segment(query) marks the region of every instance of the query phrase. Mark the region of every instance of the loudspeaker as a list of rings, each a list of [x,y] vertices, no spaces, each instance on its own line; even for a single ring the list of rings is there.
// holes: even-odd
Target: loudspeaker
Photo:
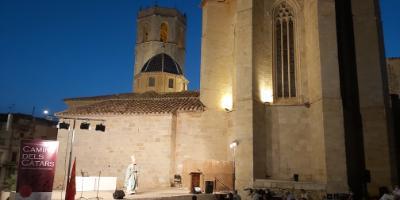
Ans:
[[[213,193],[214,183],[213,181],[205,181],[205,193],[207,194],[211,194]]]
[[[115,192],[113,194],[113,198],[116,199],[123,199],[125,195],[125,194],[123,190],[115,190]]]

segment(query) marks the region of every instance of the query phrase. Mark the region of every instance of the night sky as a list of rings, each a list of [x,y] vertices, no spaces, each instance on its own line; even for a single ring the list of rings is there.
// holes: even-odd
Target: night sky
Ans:
[[[30,114],[35,106],[35,116],[41,116],[44,109],[48,109],[52,113],[60,111],[66,108],[62,100],[66,98],[131,92],[131,87],[133,76],[133,56],[136,33],[136,15],[139,9],[156,5],[177,8],[188,16],[186,54],[186,77],[190,80],[189,90],[199,90],[201,34],[201,15],[200,0],[53,0],[0,0],[0,112],[14,112]],[[400,0],[381,0],[382,15],[384,28],[386,53],[387,57],[400,57]]]

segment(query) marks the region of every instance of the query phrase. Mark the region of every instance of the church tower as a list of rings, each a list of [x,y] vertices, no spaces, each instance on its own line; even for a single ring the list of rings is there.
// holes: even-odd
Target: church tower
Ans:
[[[134,73],[133,90],[138,93],[150,91],[161,92],[178,92],[187,90],[188,81],[184,76],[185,48],[186,16],[175,9],[170,8],[152,7],[139,12],[137,19],[137,35],[135,51],[135,66]]]

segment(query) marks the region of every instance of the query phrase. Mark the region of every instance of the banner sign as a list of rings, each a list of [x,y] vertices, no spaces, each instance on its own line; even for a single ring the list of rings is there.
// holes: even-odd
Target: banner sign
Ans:
[[[52,192],[58,148],[58,141],[32,140],[22,140],[20,148],[20,156],[18,170],[17,185],[17,189],[16,200],[50,200]]]

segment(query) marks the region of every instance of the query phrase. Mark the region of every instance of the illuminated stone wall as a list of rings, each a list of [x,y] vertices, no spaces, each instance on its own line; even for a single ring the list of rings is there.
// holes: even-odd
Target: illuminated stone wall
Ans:
[[[212,120],[202,119],[202,126],[211,128],[214,123],[213,131],[217,133],[227,132],[227,145],[234,139],[239,139],[237,159],[238,165],[237,184],[240,188],[252,185],[251,179],[292,180],[293,174],[299,174],[300,180],[323,184],[328,192],[348,192],[347,181],[344,126],[337,46],[335,2],[330,0],[310,1],[289,0],[285,2],[292,6],[296,15],[296,81],[298,89],[298,98],[281,103],[273,96],[274,92],[272,25],[273,7],[284,1],[241,1],[237,0],[219,1],[203,1],[203,25],[201,87],[201,99],[209,109],[204,114],[211,113]],[[366,142],[375,137],[373,131],[386,138],[385,117],[370,117],[363,103],[372,100],[364,91],[372,89],[379,98],[383,97],[382,88],[383,79],[379,78],[382,74],[378,72],[379,66],[363,67],[367,55],[377,58],[380,53],[369,51],[358,55],[360,71],[361,108],[363,114]],[[366,143],[367,166],[374,174],[376,182],[386,185],[390,172],[389,168],[379,171],[374,169],[377,161],[387,162],[387,152],[381,159],[375,156],[371,147]],[[374,35],[377,27],[371,27],[373,31],[359,34],[357,29],[363,27],[362,23],[356,25],[356,47],[366,43],[366,38],[371,37],[378,44],[378,40]],[[365,9],[360,19],[368,18],[368,12],[374,11],[371,1],[366,5],[354,0],[357,5],[353,12],[358,13]],[[384,138],[378,147],[385,153],[388,149]],[[378,186],[374,182],[370,187],[373,193]],[[370,124],[375,124],[383,129],[379,132]],[[379,101],[376,105],[382,109],[384,104]],[[227,158],[232,159],[228,149]],[[371,74],[377,75],[370,79]],[[224,108],[228,111],[222,114]],[[375,123],[372,119],[380,121]],[[367,79],[372,82],[367,84]]]
[[[101,176],[117,177],[117,186],[120,190],[123,186],[126,167],[130,162],[130,157],[133,153],[140,168],[139,187],[141,191],[158,188],[167,188],[172,184],[175,173],[181,175],[183,179],[183,186],[189,189],[190,181],[189,172],[201,171],[203,175],[202,188],[205,180],[213,180],[217,177],[226,185],[231,187],[232,181],[232,163],[225,160],[217,160],[217,157],[223,157],[219,154],[225,155],[225,152],[213,151],[217,148],[209,148],[213,146],[226,148],[219,143],[221,139],[211,133],[202,133],[200,124],[201,112],[179,112],[175,115],[169,114],[156,114],[124,116],[96,116],[105,120],[106,132],[102,132],[91,130],[80,130],[79,126],[82,121],[77,121],[77,125],[73,150],[73,155],[77,160],[77,176],[81,176],[80,171],[88,172],[89,176],[97,176],[101,169]],[[57,163],[54,187],[59,189],[62,185],[65,170],[68,165],[69,151],[65,145],[72,138],[68,138],[68,131],[60,129],[58,135],[60,146]],[[89,120],[93,127],[98,122]],[[72,120],[62,120],[68,122],[72,124]],[[220,184],[218,189],[222,189]]]
[[[135,92],[140,93],[142,93],[148,91],[153,91],[161,93],[166,92],[179,92],[186,91],[187,89],[188,82],[184,76],[182,75],[178,75],[169,73],[157,72],[147,72],[145,73],[141,73],[136,76]],[[151,87],[149,85],[149,78],[151,77],[155,79],[155,86]],[[169,80],[172,78],[173,82],[172,88],[169,87]]]
[[[106,176],[117,177],[117,187],[122,189],[124,181],[125,171],[130,162],[130,156],[134,154],[140,169],[140,182],[139,187],[143,189],[162,187],[166,187],[170,185],[170,181],[171,155],[171,133],[172,129],[171,125],[172,115],[138,115],[126,117],[118,116],[101,117],[105,119],[106,132],[100,132],[92,130],[79,130],[80,120],[78,122],[73,151],[73,155],[77,160],[77,176],[79,176],[81,170],[87,172],[91,176],[98,176],[99,171],[102,170],[102,176]],[[68,132],[64,130],[60,130],[58,136],[58,141],[60,141],[60,149],[57,163],[56,176],[54,187],[61,186],[63,178],[65,166],[64,162],[65,158],[66,143],[68,140]],[[88,121],[94,124],[94,121]]]

